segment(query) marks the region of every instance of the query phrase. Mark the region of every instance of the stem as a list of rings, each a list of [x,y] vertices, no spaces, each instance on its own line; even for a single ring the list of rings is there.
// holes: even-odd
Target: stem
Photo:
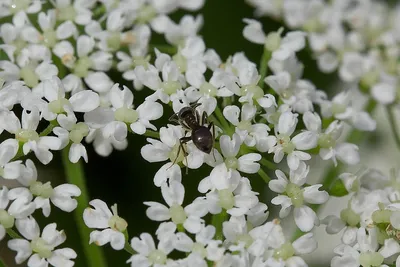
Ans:
[[[271,179],[264,171],[261,167],[258,172],[258,173],[265,182],[267,185]]]
[[[102,248],[94,244],[89,244],[90,233],[91,231],[85,224],[83,220],[83,213],[85,209],[88,205],[89,199],[88,191],[86,185],[83,166],[81,161],[75,163],[71,163],[68,156],[69,152],[69,146],[68,146],[62,150],[62,160],[64,168],[66,178],[68,182],[75,185],[79,187],[81,191],[81,195],[77,199],[78,203],[77,207],[74,211],[75,220],[77,224],[78,230],[86,258],[87,266],[92,267],[105,267],[107,266],[105,258],[103,253]]]
[[[214,113],[221,124],[223,128],[224,132],[226,132],[230,134],[233,134],[232,130],[228,122],[223,115],[223,114],[218,106],[217,104],[217,106]]]
[[[172,55],[176,54],[178,51],[178,49],[176,47],[168,45],[153,44],[149,44],[149,51],[151,51],[155,49],[158,49],[160,52]]]
[[[38,135],[42,137],[45,136],[46,136],[51,133],[54,128],[54,127],[58,126],[58,123],[55,119],[54,121],[50,121],[49,125]]]
[[[1,258],[0,260],[0,267],[6,267],[6,266],[3,260]]]
[[[160,137],[159,132],[154,131],[150,130],[146,130],[146,131],[143,135],[147,137],[155,138],[160,139]]]
[[[400,134],[398,126],[394,112],[394,110],[393,106],[385,106],[386,110],[391,128],[395,142],[398,148],[400,149]]]
[[[23,239],[19,234],[12,229],[11,228],[7,228],[9,229],[6,229],[7,234],[12,238],[15,239]]]
[[[277,168],[276,164],[272,162],[267,160],[268,159],[262,158],[261,159],[259,162],[262,163],[260,164],[271,170],[276,170]]]
[[[272,53],[267,49],[265,47],[260,61],[260,70],[259,68],[260,79],[257,85],[263,89],[265,84],[264,80],[267,74],[268,70],[268,63],[271,57]]]
[[[130,245],[128,241],[125,242],[124,250],[130,254],[133,255],[137,254],[136,253]]]
[[[223,222],[226,221],[227,215],[227,213],[225,209],[222,209],[221,213],[213,215],[212,218],[211,224],[215,227],[216,231],[215,235],[215,239],[219,240],[223,240]]]

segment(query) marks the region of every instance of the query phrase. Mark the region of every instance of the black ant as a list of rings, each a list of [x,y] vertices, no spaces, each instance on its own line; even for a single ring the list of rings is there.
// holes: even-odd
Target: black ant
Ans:
[[[179,139],[180,144],[177,155],[174,161],[171,166],[175,164],[178,157],[181,149],[183,151],[186,161],[187,166],[187,153],[183,145],[192,140],[195,146],[200,150],[205,153],[210,154],[212,150],[214,144],[215,132],[215,127],[213,122],[208,122],[207,115],[204,111],[201,117],[199,113],[196,109],[202,103],[193,103],[188,107],[184,107],[178,112],[172,115],[169,119],[169,121],[178,123],[184,128],[186,132],[191,132],[191,136],[185,136]],[[189,172],[186,166],[186,174]],[[208,127],[204,126],[204,124],[208,124]]]

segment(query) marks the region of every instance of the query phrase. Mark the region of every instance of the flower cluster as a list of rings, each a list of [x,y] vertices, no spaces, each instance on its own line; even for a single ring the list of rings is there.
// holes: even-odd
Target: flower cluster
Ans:
[[[396,16],[400,9],[390,9],[385,3],[374,1],[311,1],[294,0],[270,1],[248,0],[257,7],[255,14],[273,16],[295,30],[283,33],[283,28],[267,34],[263,32],[261,23],[253,19],[244,19],[243,37],[252,42],[264,45],[260,66],[249,60],[243,52],[237,52],[223,60],[213,48],[208,48],[198,33],[203,23],[203,16],[184,15],[178,23],[168,16],[177,9],[196,11],[203,7],[205,0],[131,0],[111,1],[55,0],[45,4],[38,0],[0,1],[0,18],[8,17],[11,21],[0,25],[1,50],[7,58],[0,61],[0,130],[7,138],[0,145],[0,179],[17,181],[21,186],[10,189],[4,185],[0,190],[0,240],[9,235],[8,247],[17,252],[15,261],[30,266],[73,266],[77,253],[69,248],[55,249],[66,240],[65,232],[56,230],[56,223],[49,224],[41,231],[32,213],[39,208],[45,217],[51,214],[51,205],[70,213],[77,207],[81,189],[72,184],[52,185],[39,179],[33,160],[23,158],[31,154],[44,166],[52,161],[54,152],[62,151],[68,166],[89,158],[83,142],[91,143],[98,155],[105,156],[128,147],[128,134],[145,135],[147,144],[139,149],[144,161],[165,163],[154,173],[154,185],[159,188],[165,204],[146,200],[148,218],[159,223],[154,235],[144,233],[129,239],[127,221],[118,215],[116,204],[110,208],[100,199],[92,200],[82,215],[86,226],[93,229],[87,242],[102,246],[108,244],[115,250],[125,249],[131,255],[125,258],[130,266],[210,266],[293,267],[308,266],[301,256],[315,251],[317,243],[312,230],[324,223],[328,233],[335,234],[344,229],[342,243],[335,250],[332,266],[388,266],[382,264],[400,264],[400,206],[399,175],[394,173],[388,178],[372,169],[359,174],[345,173],[314,183],[308,179],[313,160],[325,161],[336,170],[359,163],[362,157],[354,140],[346,140],[346,130],[351,129],[369,133],[377,127],[370,108],[360,107],[359,99],[393,106],[400,100],[397,86],[399,40]],[[303,76],[304,66],[296,55],[308,45],[322,72],[338,71],[339,78],[347,88],[330,97]],[[321,219],[316,209],[331,197],[350,196],[347,207],[340,212],[340,218],[333,215]],[[270,219],[268,205],[259,197],[261,189],[252,187],[252,179],[262,178],[273,194],[271,204],[280,206],[279,214]],[[199,180],[197,196],[185,196],[185,175],[198,168],[210,169],[208,175]],[[281,220],[292,220],[301,234],[292,240],[281,224]],[[121,86],[111,79],[110,71],[119,73],[131,86]],[[169,46],[156,46],[151,43],[153,33],[162,35]],[[158,128],[154,122],[172,112],[171,123]],[[133,105],[135,93],[140,90],[147,92],[144,102]]]

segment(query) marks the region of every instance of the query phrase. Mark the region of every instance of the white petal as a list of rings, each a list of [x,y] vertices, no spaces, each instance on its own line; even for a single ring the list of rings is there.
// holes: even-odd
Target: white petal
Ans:
[[[312,209],[307,206],[302,206],[302,207],[294,209],[294,217],[296,225],[298,226],[300,230],[304,232],[308,232],[312,230],[314,226],[314,225],[318,224],[318,219],[315,213]]]
[[[72,105],[74,111],[77,112],[87,112],[91,111],[95,109],[99,106],[100,102],[100,99],[98,94],[94,92],[87,90],[76,93],[69,100]]]
[[[294,241],[292,245],[296,252],[296,256],[297,255],[307,254],[313,252],[317,247],[317,243],[315,239],[313,238],[313,234],[311,233],[307,233],[299,238],[295,241]]]

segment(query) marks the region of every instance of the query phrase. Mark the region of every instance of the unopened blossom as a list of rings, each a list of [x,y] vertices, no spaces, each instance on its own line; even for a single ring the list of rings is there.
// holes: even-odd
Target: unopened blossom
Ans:
[[[106,243],[110,243],[111,247],[116,250],[120,250],[124,248],[125,243],[125,239],[124,232],[126,231],[128,224],[124,219],[118,216],[116,204],[111,207],[111,211],[107,206],[106,203],[98,199],[96,199],[89,202],[89,204],[94,208],[86,208],[84,212],[83,217],[85,224],[90,228],[99,229],[103,230],[95,230],[90,233],[90,239],[89,243],[93,243],[93,242],[97,245],[102,246],[106,244]]]
[[[288,180],[286,176],[282,171],[278,170],[275,172],[278,179],[272,180],[268,183],[271,190],[280,194],[282,194],[272,199],[271,203],[277,205],[281,205],[281,209],[279,214],[281,218],[283,218],[289,215],[292,205],[294,208],[294,219],[297,226],[304,232],[310,231],[315,225],[319,225],[319,220],[315,212],[311,208],[307,206],[307,203],[312,204],[321,204],[326,202],[330,195],[325,191],[319,191],[319,189],[322,185],[318,184],[302,187],[306,182],[309,168],[306,164],[302,162],[297,170],[290,170],[290,176]]]
[[[20,264],[27,260],[27,266],[31,267],[36,266],[46,266],[50,264],[53,266],[73,266],[74,262],[73,261],[77,256],[76,252],[69,248],[55,249],[60,245],[65,242],[66,238],[64,231],[57,231],[55,222],[44,227],[42,233],[40,233],[40,228],[34,218],[29,217],[27,218],[16,222],[16,227],[24,239],[19,238],[8,241],[8,247],[17,252],[15,259],[16,263]]]

